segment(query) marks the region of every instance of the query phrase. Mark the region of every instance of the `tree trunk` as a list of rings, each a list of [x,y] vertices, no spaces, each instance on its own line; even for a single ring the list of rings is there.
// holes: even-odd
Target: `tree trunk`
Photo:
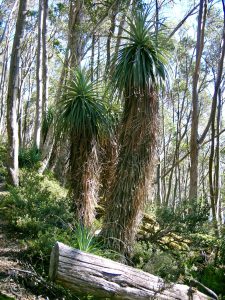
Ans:
[[[27,0],[21,0],[19,5],[18,18],[17,16],[16,28],[12,50],[9,77],[8,87],[7,102],[7,121],[8,143],[8,166],[9,182],[16,186],[19,184],[18,163],[18,147],[19,149],[18,131],[17,110],[19,75],[20,56],[21,44],[25,22],[25,18],[27,7]]]
[[[43,88],[43,92],[42,90],[43,96],[42,94],[43,100],[43,112],[42,110],[43,117],[47,111],[48,107],[48,58],[47,39],[47,28],[48,8],[48,0],[43,0],[43,19],[42,38],[42,43],[43,47],[42,52],[42,72]]]
[[[111,40],[115,30],[116,22],[116,18],[118,11],[118,5],[117,5],[112,12],[111,17],[111,22],[107,39],[106,46],[106,68],[105,66],[106,73],[108,72],[111,59]]]
[[[42,73],[43,63],[42,65],[43,58],[42,54],[43,48],[42,38],[43,24],[43,0],[39,0],[39,8],[38,29],[38,37],[37,56],[36,77],[37,85],[36,106],[36,118],[35,122],[34,141],[34,145],[38,148],[36,149],[40,149],[41,141],[41,129],[42,121],[43,101],[43,84]]]
[[[120,149],[118,155],[118,161],[110,192],[108,207],[104,221],[103,234],[108,247],[117,251],[126,256],[129,256],[132,250],[138,225],[141,220],[142,212],[148,196],[153,170],[156,146],[157,118],[157,95],[152,89],[148,97],[141,98],[141,95],[136,96],[139,100],[127,97],[126,99],[122,122],[120,128],[120,134],[119,141]]]
[[[190,171],[190,181],[189,200],[196,200],[198,196],[198,156],[199,152],[198,147],[198,134],[199,112],[198,86],[200,67],[201,58],[204,45],[204,32],[206,19],[207,7],[207,0],[201,0],[200,3],[198,21],[197,41],[196,46],[196,59],[195,68],[193,76],[192,99],[192,123],[191,128],[190,151],[190,158],[191,162]]]
[[[94,62],[95,50],[95,46],[96,38],[94,33],[92,36],[91,54],[91,60],[90,64],[91,78],[92,83],[94,79]]]
[[[221,201],[221,173],[220,150],[220,134],[219,136],[220,129],[222,125],[221,123],[222,115],[222,107],[221,88],[219,91],[218,100],[217,126],[216,131],[217,129],[216,146],[215,153],[216,157],[215,162],[215,196],[217,207],[217,221],[220,226],[221,226],[222,222],[221,217]]]
[[[176,299],[189,300],[187,299],[199,300],[210,299],[209,297],[190,287],[180,284],[167,283],[161,278],[142,271],[102,257],[80,251],[67,246],[59,242],[57,242],[53,249],[51,254],[49,274],[51,280],[53,280],[74,291],[81,295],[92,294],[97,299],[119,299],[127,300],[172,299]]]
[[[2,66],[0,84],[0,91],[1,91],[0,95],[1,99],[0,110],[0,134],[2,134],[4,130],[5,124],[5,119],[4,121],[5,113],[5,99],[6,89],[7,81],[6,83],[8,64],[8,42],[7,40],[7,44],[4,50],[4,53]]]
[[[69,24],[69,41],[70,61],[69,59],[70,74],[69,78],[72,79],[73,77],[73,73],[74,69],[80,66],[81,61],[83,54],[84,47],[83,43],[81,27],[82,22],[83,18],[83,1],[79,0],[75,1],[74,0],[70,0]]]
[[[71,154],[70,177],[70,185],[71,189],[70,192],[72,196],[75,215],[75,220],[82,224],[86,227],[90,227],[92,225],[95,218],[95,209],[97,204],[98,184],[98,159],[97,155],[96,142],[91,138],[84,140],[82,136],[75,137],[73,132],[71,135]]]

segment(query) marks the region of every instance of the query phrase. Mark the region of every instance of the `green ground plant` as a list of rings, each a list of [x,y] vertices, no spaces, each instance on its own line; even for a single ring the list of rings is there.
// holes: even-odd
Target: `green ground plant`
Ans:
[[[167,207],[152,208],[149,212],[154,225],[147,227],[147,234],[143,235],[143,227],[141,232],[143,236],[141,236],[136,244],[133,259],[133,263],[140,268],[146,271],[164,278],[167,281],[179,282],[189,284],[192,279],[196,280],[218,294],[221,298],[225,296],[225,277],[224,244],[224,235],[223,231],[220,239],[214,236],[213,225],[209,221],[209,209],[208,205],[196,206],[194,210],[189,211],[190,203],[181,205],[176,211]],[[201,290],[200,286],[197,288]],[[204,289],[201,291],[205,293]]]
[[[26,250],[21,254],[21,258],[30,263],[42,277],[47,278],[50,253],[52,248],[56,241],[60,241],[75,248],[116,260],[121,260],[120,256],[116,253],[103,248],[104,243],[96,234],[96,229],[100,229],[101,223],[95,228],[87,228],[74,220],[71,200],[67,197],[68,191],[55,180],[52,174],[39,175],[36,170],[28,168],[21,170],[19,187],[9,187],[9,192],[1,199],[0,212],[8,221],[13,232],[17,232],[22,243],[26,246]],[[207,205],[200,206],[190,213],[185,204],[176,211],[167,208],[151,209],[152,217],[155,221],[155,231],[145,239],[137,242],[132,260],[133,266],[162,277],[168,281],[189,283],[190,278],[194,278],[223,297],[225,288],[224,283],[225,247],[223,231],[221,239],[216,239],[208,221],[208,209]],[[74,295],[67,294],[67,299],[76,299]],[[175,240],[170,242],[171,237]]]
[[[30,169],[36,167],[41,158],[41,152],[36,147],[32,146],[33,147],[25,148],[20,148],[19,151],[19,167],[22,168],[28,168]]]

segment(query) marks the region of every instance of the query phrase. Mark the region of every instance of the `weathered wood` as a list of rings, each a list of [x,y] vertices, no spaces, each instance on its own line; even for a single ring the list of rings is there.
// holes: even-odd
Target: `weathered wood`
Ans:
[[[161,278],[142,271],[111,260],[77,250],[67,246],[59,242],[57,242],[53,249],[51,254],[49,274],[51,280],[61,283],[65,287],[67,287],[80,294],[90,293],[96,297],[95,299],[102,298],[135,300],[160,299],[187,299],[199,300],[210,299],[210,298],[196,290],[192,290],[189,286],[178,284],[165,283]]]

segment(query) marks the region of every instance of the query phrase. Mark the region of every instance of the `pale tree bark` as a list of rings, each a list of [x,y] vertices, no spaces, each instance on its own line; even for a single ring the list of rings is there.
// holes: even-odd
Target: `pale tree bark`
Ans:
[[[5,119],[6,111],[6,102],[8,83],[8,66],[10,61],[9,50],[9,46],[11,39],[11,33],[15,24],[15,20],[16,18],[15,13],[18,8],[18,6],[19,0],[15,1],[12,7],[10,8],[10,12],[4,26],[3,32],[0,38],[0,44],[2,47],[0,51],[1,51],[1,55],[3,55],[2,63],[2,67],[0,85],[0,96],[1,100],[0,117],[0,133],[4,134],[4,133],[6,129],[6,117]],[[4,40],[4,47],[1,45]]]
[[[8,167],[9,183],[16,186],[19,184],[18,159],[19,142],[18,137],[17,107],[18,95],[18,86],[19,72],[21,43],[22,39],[25,22],[25,18],[27,9],[27,0],[20,0],[19,7],[18,15],[16,25],[16,29],[12,49],[10,66],[8,87],[7,102],[7,122],[8,144]]]
[[[123,31],[124,31],[125,21],[126,21],[127,9],[128,11],[131,4],[132,0],[128,0],[126,5],[124,9],[124,11],[121,17],[120,22],[118,28],[118,32],[116,40],[114,55],[116,57],[118,56],[119,48],[121,44]]]
[[[203,143],[207,133],[211,125],[212,135],[212,139],[214,140],[213,136],[215,136],[214,129],[215,131],[214,125],[216,113],[217,102],[218,94],[222,78],[225,52],[225,23],[224,21],[223,33],[219,60],[218,61],[217,74],[215,84],[214,92],[211,107],[211,113],[209,119],[205,128],[200,138],[198,140],[198,110],[194,112],[194,108],[198,107],[198,97],[197,90],[196,79],[198,79],[198,73],[194,74],[193,79],[193,101],[193,108],[192,119],[194,116],[194,121],[192,124],[191,147],[190,148],[191,165],[190,176],[190,185],[189,198],[192,199],[197,198],[198,174],[198,151],[199,145]],[[214,211],[214,200],[212,200],[214,197],[213,184],[211,179],[209,177],[210,185],[210,192],[212,204],[212,210],[213,217],[216,221],[216,212]],[[212,141],[211,150],[211,160],[214,153],[214,141]],[[209,164],[209,173],[211,173],[212,161]],[[197,61],[200,65],[200,63],[197,59],[196,64],[197,66]],[[223,8],[224,6],[224,0],[223,2]],[[203,39],[202,41],[201,41],[203,46]],[[204,19],[203,24],[204,26]]]
[[[220,224],[221,211],[220,192],[220,135],[218,134],[220,130],[221,116],[221,97],[218,97],[218,104],[217,117],[216,119],[216,114],[213,115],[213,119],[211,125],[211,145],[210,149],[209,168],[209,176],[210,194],[210,198],[212,214],[212,217],[215,233],[218,237],[220,234],[219,226]]]
[[[198,196],[198,157],[199,153],[198,144],[198,135],[199,113],[198,87],[200,68],[200,64],[203,50],[204,46],[204,35],[206,18],[207,10],[207,0],[200,0],[199,12],[198,21],[197,35],[196,50],[196,58],[195,67],[193,75],[192,92],[192,109],[191,128],[190,151],[190,158],[191,162],[190,171],[190,179],[189,200],[196,200]]]
[[[30,125],[28,120],[30,105],[31,107],[31,99],[33,91],[34,85],[34,84],[31,74],[29,74],[28,81],[28,97],[26,103],[25,102],[24,113],[23,128],[22,132],[23,136],[22,141],[22,146],[24,149],[27,145],[29,141],[29,135],[32,135],[29,133],[30,129]]]
[[[100,34],[98,37],[98,42],[97,46],[98,44],[97,49],[98,49],[97,54],[97,60],[96,73],[97,79],[95,80],[99,81],[100,77],[101,68],[100,67],[100,44],[101,46]]]
[[[29,74],[30,74],[31,68],[35,59],[36,55],[35,53],[35,49],[32,44],[31,42],[30,46],[27,42],[28,46],[27,49],[23,49],[23,51],[21,54],[21,66],[19,78],[19,87],[18,92],[19,90],[18,103],[18,116],[19,136],[19,147],[22,147],[23,143],[23,131],[24,111],[24,102],[26,91],[26,83],[27,85],[26,79]],[[23,43],[26,43],[25,39]]]
[[[106,46],[106,64],[105,69],[107,74],[107,72],[110,64],[111,56],[111,42],[113,34],[114,34],[116,22],[116,18],[118,11],[118,4],[114,9],[111,14],[110,22],[111,20],[111,22],[107,39]]]
[[[42,69],[43,65],[42,64],[43,56],[42,58],[43,44],[42,38],[43,24],[43,0],[39,0],[39,7],[38,28],[38,35],[37,56],[36,77],[37,92],[36,99],[36,117],[35,121],[34,138],[34,144],[37,149],[40,149],[41,143],[41,129],[42,121],[43,101],[43,88]]]
[[[72,79],[74,70],[78,65],[79,67],[82,57],[84,48],[84,44],[82,41],[82,37],[81,24],[83,16],[83,1],[70,0],[69,14],[68,29],[68,41],[64,61],[59,81],[59,84],[55,99],[56,99],[56,105],[61,98],[63,87],[69,79]],[[61,172],[66,172],[65,164],[69,153],[64,153],[68,147],[61,146],[59,142],[56,138],[54,128],[54,124],[52,124],[49,129],[42,149],[42,162],[38,173],[43,173],[49,165],[51,160],[51,168],[57,171],[58,170]],[[56,161],[57,156],[62,158]],[[62,173],[60,173],[58,177],[62,177]],[[66,140],[65,143],[63,144],[68,144]]]
[[[69,58],[69,62],[70,74],[69,78],[72,78],[74,69],[78,66],[80,66],[81,61],[83,54],[84,48],[84,44],[82,40],[82,33],[81,26],[83,18],[83,1],[81,0],[71,0],[70,2],[69,23],[69,52],[70,50]]]
[[[217,103],[217,98],[218,94],[222,79],[224,62],[225,50],[225,4],[223,4],[224,10],[224,23],[222,39],[221,47],[220,56],[218,63],[217,70],[217,76],[214,89],[213,98],[211,106],[211,111],[209,119],[205,128],[200,138],[199,139],[199,143],[202,144],[207,134],[211,124],[213,117],[214,113],[215,114]]]
[[[5,125],[4,116],[5,118],[5,97],[7,85],[6,78],[7,78],[8,64],[8,50],[9,52],[8,45],[8,40],[6,46],[4,50],[2,67],[0,83],[0,93],[1,97],[0,112],[0,133],[1,135],[4,131]]]
[[[169,37],[169,39],[173,37],[174,35],[186,21],[190,16],[194,14],[196,10],[199,6],[199,3],[191,9],[186,15],[177,25],[170,34]]]
[[[95,50],[95,46],[96,38],[95,34],[93,34],[92,39],[91,54],[90,71],[91,69],[91,81],[95,80],[94,79],[94,62]]]
[[[43,112],[42,110],[43,117],[47,111],[48,107],[48,56],[47,37],[47,33],[48,27],[47,29],[48,10],[48,0],[43,0],[43,19],[42,38],[42,43],[43,47],[42,52],[42,70],[43,90],[43,96],[42,94],[43,100]]]
[[[52,124],[51,124],[46,136],[42,149],[42,158],[41,165],[39,169],[39,173],[42,174],[50,164],[50,160],[52,161],[50,169],[54,169],[56,162],[56,156],[58,145],[58,141],[55,135],[55,127],[54,129],[55,124],[54,119]],[[55,98],[56,105],[60,99],[61,99],[63,86],[65,83],[68,75],[69,55],[69,45],[67,45],[65,56],[61,73],[58,87]]]
[[[12,19],[13,19],[13,15],[18,5],[18,2],[20,1],[16,0],[13,5],[13,6],[10,11],[10,13],[4,27],[3,32],[0,38],[0,44],[2,43],[5,37],[6,33],[8,30],[9,24]]]
[[[181,284],[169,283],[159,277],[135,268],[101,257],[72,248],[64,244],[57,242],[52,251],[50,260],[49,275],[50,279],[59,283],[65,287],[70,289],[81,295],[91,294],[96,299],[106,299],[123,300],[121,299],[134,300],[138,299],[141,300],[157,299],[166,300],[187,300],[191,299],[196,300],[202,300],[213,299],[208,296],[200,292],[195,287],[194,289],[186,285]],[[213,292],[201,284],[201,288],[211,296],[217,296]],[[196,286],[197,280],[194,285],[192,282],[192,286]]]
[[[215,197],[217,205],[217,221],[220,226],[222,223],[222,217],[221,208],[222,210],[221,203],[222,205],[221,196],[221,171],[220,152],[220,136],[219,134],[221,125],[222,113],[222,104],[221,89],[219,90],[218,99],[218,103],[216,129],[217,133],[216,142],[216,147],[215,152],[216,156],[215,169]]]

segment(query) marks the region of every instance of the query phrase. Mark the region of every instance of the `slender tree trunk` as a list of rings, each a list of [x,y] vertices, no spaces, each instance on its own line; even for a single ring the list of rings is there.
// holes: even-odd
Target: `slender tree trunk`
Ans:
[[[22,131],[23,115],[23,93],[22,95],[24,80],[22,78],[22,73],[21,76],[20,81],[18,92],[18,123],[18,127],[19,145],[19,149],[20,147],[21,149],[23,136]]]
[[[221,89],[219,90],[218,99],[217,117],[216,128],[217,133],[216,142],[216,151],[215,149],[216,155],[215,174],[215,195],[217,206],[217,221],[220,226],[222,223],[221,216],[222,218],[221,209],[221,173],[220,168],[221,170],[220,163],[220,136],[219,134],[221,125],[222,105],[221,93]]]
[[[91,75],[91,81],[95,80],[94,79],[94,64],[95,48],[95,43],[96,39],[95,34],[93,34],[92,39],[91,54],[91,61],[90,65]]]
[[[18,15],[16,25],[16,29],[12,49],[10,66],[8,87],[7,102],[7,121],[8,143],[8,167],[9,183],[10,183],[16,186],[19,184],[18,161],[18,150],[19,148],[18,133],[17,110],[18,92],[19,85],[18,87],[20,56],[21,44],[25,22],[25,17],[27,9],[27,0],[20,0],[19,7]]]
[[[209,181],[210,199],[212,215],[212,218],[215,231],[216,235],[218,236],[217,218],[216,215],[216,203],[215,194],[214,179],[213,181],[214,175],[213,169],[214,164],[215,150],[215,115],[214,113],[211,125],[211,144],[210,148],[209,167]]]
[[[199,12],[198,21],[197,40],[196,47],[196,57],[195,68],[193,76],[192,97],[192,118],[191,129],[190,152],[190,158],[191,162],[190,171],[190,181],[189,200],[196,200],[198,196],[198,157],[199,153],[198,144],[198,134],[199,112],[198,86],[200,67],[201,58],[204,45],[204,34],[206,18],[207,8],[207,0],[200,0]]]
[[[118,5],[113,11],[111,15],[111,22],[110,26],[107,40],[106,45],[106,65],[105,69],[107,73],[107,71],[109,67],[111,58],[111,40],[115,30],[116,21],[116,17],[118,10]]]
[[[157,202],[156,202],[158,207],[161,207],[162,203],[162,189],[161,174],[161,159],[159,154],[158,158],[157,173]]]
[[[33,87],[33,82],[31,78],[31,76],[29,76],[28,91],[28,98],[26,104],[25,102],[24,115],[23,128],[22,132],[23,136],[22,141],[23,141],[22,146],[24,148],[26,147],[28,140],[28,134],[29,126],[28,122],[29,110],[30,106],[31,98]]]
[[[42,38],[43,51],[42,54],[43,57],[42,62],[42,70],[43,90],[43,96],[42,94],[43,100],[43,113],[42,111],[43,117],[47,111],[48,107],[48,57],[47,38],[47,29],[48,9],[48,0],[43,0],[43,19]]]
[[[17,7],[19,1],[17,0],[16,0],[13,5],[13,7],[12,7],[9,15],[3,30],[3,32],[0,38],[0,46],[3,41],[7,31],[11,31],[7,29],[9,29],[9,24],[10,22],[13,18],[13,14],[15,11]]]
[[[6,78],[8,66],[8,41],[4,52],[2,69],[1,76],[0,84],[1,98],[0,115],[0,135],[3,131],[5,126],[4,122],[5,110],[5,103],[6,83]]]
[[[43,102],[43,77],[42,79],[43,71],[42,73],[43,66],[43,62],[42,64],[43,58],[42,54],[43,52],[43,42],[42,38],[43,24],[43,0],[39,0],[39,8],[38,29],[38,37],[37,56],[36,77],[37,90],[36,101],[36,118],[35,122],[34,139],[34,145],[38,148],[36,149],[40,149],[41,143],[41,128],[42,122]]]
[[[221,179],[221,175],[220,168],[221,170],[220,163],[220,135],[219,135],[221,124],[222,103],[221,94],[221,90],[219,90],[218,101],[217,117],[216,124],[216,130],[217,134],[216,141],[215,155],[216,159],[215,164],[215,197],[217,208],[217,221],[218,225],[221,225]]]
[[[100,71],[100,45],[101,47],[100,38],[100,34],[98,37],[98,45],[97,60],[97,65],[96,70],[97,82],[99,81],[101,69]]]
[[[82,0],[70,0],[69,16],[68,31],[68,57],[66,54],[65,61],[65,67],[62,72],[62,76],[64,73],[64,77],[60,77],[63,83],[73,79],[74,70],[79,67],[82,59],[84,47],[82,37],[81,25],[83,20],[83,4],[84,4]],[[54,170],[57,170],[59,177],[64,177],[66,170],[65,168],[62,168],[62,161],[63,165],[67,159],[67,155],[70,153],[66,153],[63,144],[67,144],[68,141],[62,142],[61,144],[54,138],[54,143],[52,155],[50,158],[54,166]],[[60,88],[59,93],[57,97],[57,101],[61,98],[62,93],[62,89],[63,85],[62,86],[60,82]],[[55,157],[60,157],[60,160],[55,160],[54,158],[54,154],[58,154]],[[49,156],[47,155],[44,162],[45,166]],[[48,132],[51,133],[51,131]]]
[[[82,42],[82,37],[81,26],[83,18],[83,1],[81,0],[70,0],[69,32],[69,48],[70,54],[69,58],[70,76],[68,77],[72,78],[74,69],[80,65],[83,54],[83,48],[84,46]]]

